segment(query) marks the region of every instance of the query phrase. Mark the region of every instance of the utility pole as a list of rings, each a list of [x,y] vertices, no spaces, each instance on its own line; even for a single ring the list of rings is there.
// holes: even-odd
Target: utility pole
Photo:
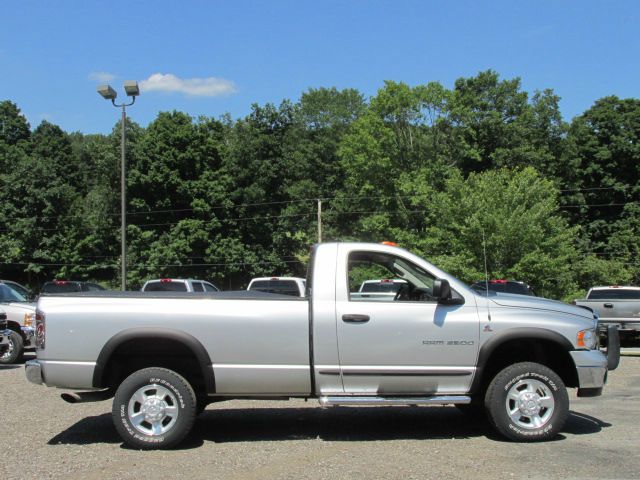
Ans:
[[[317,212],[318,234],[318,243],[321,243],[322,241],[322,203],[321,199],[317,199]]]

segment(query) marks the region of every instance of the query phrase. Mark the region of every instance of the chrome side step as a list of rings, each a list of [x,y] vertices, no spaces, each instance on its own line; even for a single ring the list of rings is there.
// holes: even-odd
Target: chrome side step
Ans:
[[[450,396],[412,397],[391,397],[369,396],[322,396],[318,398],[320,405],[324,407],[342,405],[357,405],[361,406],[388,405],[435,405],[458,404],[467,404],[471,403],[471,397],[465,396],[452,395]]]

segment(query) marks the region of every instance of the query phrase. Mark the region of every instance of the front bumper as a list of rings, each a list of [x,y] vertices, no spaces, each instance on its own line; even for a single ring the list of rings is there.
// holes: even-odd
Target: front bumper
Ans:
[[[570,354],[575,364],[578,378],[578,389],[602,389],[606,382],[607,370],[607,358],[605,354],[598,350],[578,350],[576,351],[571,351]]]
[[[42,372],[42,368],[41,363],[37,360],[28,360],[25,364],[25,370],[26,376],[29,382],[39,385],[43,385],[44,383]]]
[[[35,348],[35,331],[34,327],[21,326],[21,330],[23,335],[24,341],[24,348],[29,349]]]

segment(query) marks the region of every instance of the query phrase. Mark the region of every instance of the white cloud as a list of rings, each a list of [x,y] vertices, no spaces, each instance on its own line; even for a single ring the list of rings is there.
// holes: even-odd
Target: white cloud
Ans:
[[[105,83],[112,81],[117,77],[116,75],[106,72],[93,72],[89,74],[89,80]]]
[[[144,91],[179,92],[191,96],[205,96],[209,97],[233,94],[238,90],[232,81],[214,77],[182,79],[172,74],[154,73],[148,79],[140,81],[140,89]]]

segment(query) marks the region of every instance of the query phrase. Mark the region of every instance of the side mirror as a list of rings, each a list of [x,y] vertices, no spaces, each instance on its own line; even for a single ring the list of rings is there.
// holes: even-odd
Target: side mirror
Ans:
[[[432,293],[433,297],[437,298],[438,302],[445,302],[451,298],[451,288],[448,280],[444,279],[435,279],[433,284]]]

